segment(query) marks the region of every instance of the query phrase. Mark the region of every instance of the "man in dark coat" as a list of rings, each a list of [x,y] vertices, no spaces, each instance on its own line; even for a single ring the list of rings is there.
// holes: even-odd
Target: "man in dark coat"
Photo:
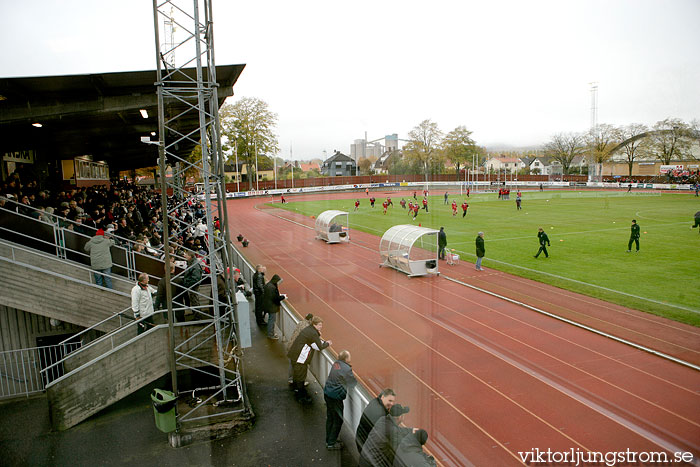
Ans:
[[[190,290],[184,293],[185,306],[194,308],[198,307],[200,303],[198,294],[199,286],[202,280],[202,268],[200,263],[197,259],[194,252],[186,250],[184,255],[187,263],[187,268],[182,277],[182,286]],[[192,311],[197,315],[198,313],[196,309]]]
[[[479,232],[475,240],[476,250],[477,261],[476,262],[476,271],[482,271],[481,264],[482,260],[485,255],[484,232]]]
[[[382,391],[376,398],[370,401],[362,413],[361,418],[356,431],[356,445],[360,453],[364,444],[368,436],[378,419],[387,415],[395,402],[396,394],[392,389],[388,388]]]
[[[533,256],[537,259],[540,253],[544,253],[546,258],[548,258],[548,252],[545,246],[551,246],[550,242],[546,233],[542,228],[539,228],[537,235],[539,242],[540,247],[536,255]]]
[[[694,224],[691,228],[699,227],[700,225],[700,211],[699,211],[695,213],[694,218]],[[700,234],[700,230],[699,228],[699,232]]]
[[[439,249],[438,253],[439,259],[445,260],[445,248],[447,244],[447,240],[445,230],[444,232],[444,227],[441,227],[439,232],[438,235],[438,245]]]
[[[333,343],[329,340],[324,342],[320,337],[320,333],[323,325],[323,320],[318,316],[314,316],[310,326],[306,327],[297,337],[288,351],[287,356],[292,362],[293,368],[293,388],[295,392],[295,397],[299,402],[310,403],[311,399],[306,390],[304,383],[306,378],[308,367],[312,354],[312,350],[321,351]]]
[[[264,293],[265,279],[264,275],[267,269],[263,265],[259,264],[256,267],[256,271],[253,275],[253,291],[255,298],[255,315],[257,324],[261,326],[265,324],[264,319],[264,299],[263,301]]]
[[[359,467],[392,467],[393,465],[396,452],[403,438],[413,432],[418,430],[403,426],[403,415],[409,412],[409,408],[396,404],[390,410],[388,415],[379,419],[368,436],[360,454]]]
[[[629,239],[627,252],[631,252],[632,244],[635,243],[636,245],[636,252],[639,252],[640,247],[639,243],[640,233],[640,228],[636,221],[637,220],[632,220],[631,231],[630,239]]]
[[[355,387],[357,383],[350,364],[351,360],[351,355],[346,349],[339,353],[337,361],[332,366],[324,387],[324,397],[327,407],[326,434],[326,448],[329,450],[337,450],[342,448],[342,444],[337,441],[343,422],[344,402],[348,391]]]
[[[278,287],[278,284],[282,282],[282,279],[276,273],[269,282],[264,287],[264,291],[263,300],[265,312],[268,312],[267,333],[267,338],[275,340],[279,339],[279,337],[275,332],[275,323],[277,314],[280,308],[281,302],[287,298],[287,294],[280,294]]]
[[[433,457],[424,452],[423,445],[427,442],[428,434],[425,430],[421,429],[413,433],[407,435],[401,440],[394,459],[393,467],[435,467],[436,463]]]

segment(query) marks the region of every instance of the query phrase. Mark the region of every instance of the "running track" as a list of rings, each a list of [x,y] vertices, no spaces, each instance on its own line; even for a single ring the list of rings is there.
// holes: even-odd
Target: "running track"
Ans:
[[[252,243],[245,251],[249,262],[266,264],[268,280],[275,272],[285,279],[279,289],[290,296],[290,303],[301,315],[310,312],[324,317],[324,338],[332,340],[334,351],[351,350],[355,372],[374,393],[391,386],[397,393],[399,402],[412,408],[405,423],[427,429],[430,435],[428,447],[442,465],[522,465],[519,453],[531,450],[617,452],[669,452],[692,451],[696,463],[700,455],[700,376],[699,372],[541,314],[518,305],[440,277],[410,278],[390,268],[379,268],[378,237],[353,231],[351,244],[329,245],[314,239],[313,221],[287,212],[261,207],[262,199],[228,201],[232,237],[241,231]],[[465,262],[451,269],[441,263],[442,274],[507,296],[637,342],[694,363],[700,361],[700,330],[489,269],[478,277]]]

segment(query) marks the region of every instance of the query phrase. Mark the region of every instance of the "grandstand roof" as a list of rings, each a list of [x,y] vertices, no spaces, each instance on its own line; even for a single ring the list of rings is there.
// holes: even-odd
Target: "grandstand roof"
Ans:
[[[82,155],[92,155],[94,160],[106,160],[112,169],[119,170],[156,165],[158,147],[142,143],[140,138],[158,130],[158,113],[155,83],[158,74],[155,70],[143,71],[36,77],[0,78],[0,152],[24,150],[37,150],[50,159],[69,159]],[[216,66],[219,105],[223,104],[225,98],[233,95],[233,87],[245,65]],[[198,115],[177,118],[183,134],[198,128]],[[176,152],[188,154],[193,148],[193,143],[182,142]],[[185,110],[185,105],[173,102],[169,108],[175,115]],[[195,77],[195,68],[183,70],[189,77]],[[148,111],[148,119],[141,116],[140,109]],[[41,128],[33,127],[33,123],[41,123]]]

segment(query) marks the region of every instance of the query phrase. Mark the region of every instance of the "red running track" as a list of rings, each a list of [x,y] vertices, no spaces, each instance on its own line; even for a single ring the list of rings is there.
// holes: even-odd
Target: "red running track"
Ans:
[[[266,264],[269,277],[276,273],[285,279],[280,287],[300,314],[311,312],[324,317],[324,338],[333,340],[334,351],[351,350],[354,370],[374,393],[388,386],[397,391],[399,403],[412,406],[406,424],[427,429],[430,435],[428,446],[442,465],[522,465],[519,453],[533,450],[615,452],[664,452],[672,459],[675,452],[691,451],[696,462],[700,453],[700,372],[562,322],[504,300],[439,277],[411,278],[390,268],[379,268],[378,237],[353,231],[351,244],[328,245],[315,239],[311,220],[273,209],[256,209],[261,199],[228,201],[232,234],[243,233],[252,243],[245,251],[249,262]],[[481,286],[491,281],[503,289],[524,287],[515,293],[571,310],[591,299],[558,289],[500,273],[498,279],[480,276]],[[622,329],[636,329],[624,324],[637,318],[621,310],[614,323]],[[445,273],[470,280],[465,263]],[[697,333],[686,343],[693,352],[700,347]],[[297,224],[276,216],[297,217]],[[654,337],[651,328],[642,333]],[[658,327],[654,320],[648,327]]]

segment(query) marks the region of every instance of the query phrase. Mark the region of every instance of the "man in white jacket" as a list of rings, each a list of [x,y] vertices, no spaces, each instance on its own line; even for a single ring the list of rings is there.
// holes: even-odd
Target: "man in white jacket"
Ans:
[[[149,276],[145,273],[140,273],[138,277],[138,283],[131,289],[132,308],[135,319],[146,318],[138,324],[138,335],[147,330],[147,323],[152,326],[153,324],[153,316],[154,310],[152,296],[156,291],[156,289],[149,285]]]

